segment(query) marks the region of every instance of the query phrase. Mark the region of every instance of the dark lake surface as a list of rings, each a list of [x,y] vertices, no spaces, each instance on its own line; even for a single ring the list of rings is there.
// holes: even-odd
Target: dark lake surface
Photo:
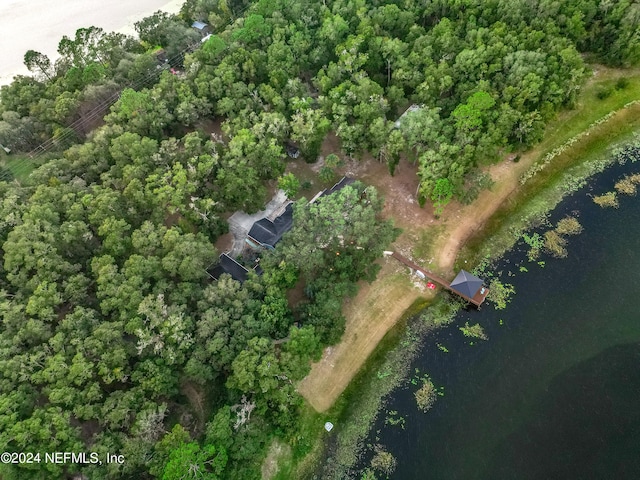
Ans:
[[[454,324],[427,338],[423,352],[413,365],[416,378],[426,373],[444,393],[426,415],[417,410],[414,393],[418,387],[410,384],[394,393],[367,442],[381,444],[397,458],[398,465],[391,479],[473,480],[567,479],[640,479],[640,194],[636,197],[620,196],[620,209],[600,209],[588,196],[613,190],[613,184],[625,174],[640,172],[640,162],[612,167],[559,206],[550,218],[553,223],[568,214],[576,214],[585,231],[569,238],[567,259],[555,259],[543,253],[544,267],[527,261],[523,245],[511,252],[495,266],[503,281],[513,284],[518,292],[505,310],[497,311],[491,306],[459,314]],[[490,338],[486,341],[464,338],[458,327],[466,322],[481,324]],[[405,418],[405,428],[384,424],[390,410]],[[448,354],[437,348],[437,343],[447,348]],[[519,272],[523,265],[529,271]]]

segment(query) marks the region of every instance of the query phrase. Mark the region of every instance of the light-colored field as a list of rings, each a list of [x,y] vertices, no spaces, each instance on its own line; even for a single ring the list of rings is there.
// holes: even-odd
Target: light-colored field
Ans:
[[[348,321],[341,343],[325,349],[322,359],[313,365],[311,373],[298,385],[298,390],[318,412],[326,411],[344,390],[377,345],[389,330],[418,297],[427,295],[413,285],[406,269],[393,259],[385,259],[377,280],[370,285],[366,284],[361,287],[356,297],[345,304],[344,313]]]
[[[117,31],[128,34],[135,34],[133,27],[135,22],[159,10],[175,13],[179,10],[184,0],[66,0],[58,2],[47,0],[0,0],[0,85],[9,83],[15,74],[29,74],[23,64],[23,58],[26,51],[32,49],[46,54],[53,60],[57,55],[57,46],[63,35],[72,37],[78,28],[93,26],[100,27],[107,31]]]

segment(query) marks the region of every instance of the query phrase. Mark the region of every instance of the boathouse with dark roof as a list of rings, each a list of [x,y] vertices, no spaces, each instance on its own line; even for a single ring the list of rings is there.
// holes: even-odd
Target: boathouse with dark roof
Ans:
[[[422,279],[429,278],[446,289],[459,296],[479,308],[486,298],[489,292],[488,288],[485,287],[482,280],[474,275],[462,269],[451,283],[441,277],[421,267],[397,252],[385,252],[385,255],[389,254],[406,265]]]
[[[461,270],[450,284],[450,288],[462,296],[467,298],[473,303],[479,306],[485,300],[488,290],[483,285],[483,280],[464,270]]]

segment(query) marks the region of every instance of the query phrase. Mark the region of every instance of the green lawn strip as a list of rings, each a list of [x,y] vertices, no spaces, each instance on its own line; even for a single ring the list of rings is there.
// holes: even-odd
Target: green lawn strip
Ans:
[[[323,478],[344,478],[347,472],[357,461],[364,447],[364,441],[384,404],[384,399],[408,377],[411,360],[417,353],[426,332],[434,328],[434,322],[418,317],[418,313],[427,309],[431,302],[419,298],[405,313],[400,321],[385,336],[359,373],[331,410],[336,415],[335,443],[330,451],[324,453],[324,469],[320,475]],[[440,299],[435,302],[444,301]]]
[[[547,126],[543,140],[533,150],[541,152],[540,157],[586,129],[595,121],[611,112],[619,109],[629,102],[640,99],[640,71],[635,70],[607,70],[600,72],[586,84],[580,95],[575,109],[563,112]],[[616,89],[615,85],[619,78],[625,78],[629,84],[623,89]],[[613,89],[607,98],[599,99],[597,95],[600,90],[609,88]]]
[[[638,141],[636,132],[640,132],[640,106],[636,105],[622,111],[605,123],[600,125],[591,131],[589,136],[584,137],[555,158],[553,162],[531,179],[508,199],[503,205],[487,222],[482,230],[469,240],[458,256],[456,264],[461,265],[465,260],[469,263],[476,264],[488,257],[495,258],[510,248],[520,237],[523,231],[539,222],[566,196],[581,187],[587,178],[601,171],[613,161],[613,150],[622,145]]]
[[[337,432],[336,444],[325,460],[322,478],[345,478],[348,471],[355,465],[364,449],[371,447],[363,444],[377,417],[383,410],[385,399],[396,388],[402,385],[410,375],[410,367],[413,360],[419,352],[424,339],[431,331],[450,322],[454,317],[459,305],[448,296],[440,296],[431,302],[421,304],[422,313],[411,318],[405,318],[394,329],[393,337],[380,348],[379,356],[373,357],[371,362],[345,394],[343,399],[348,405],[340,420],[340,428]]]
[[[384,395],[395,387],[398,376],[389,366],[389,353],[401,351],[397,348],[406,338],[408,321],[428,306],[429,302],[424,299],[418,299],[403,315],[399,322],[386,334],[342,395],[338,399],[328,412],[318,413],[306,403],[301,411],[299,437],[293,445],[293,454],[290,462],[284,462],[280,466],[276,480],[286,480],[292,478],[312,478],[327,455],[338,458],[341,464],[355,462],[358,449],[358,441],[366,435],[379,410],[380,404]],[[337,435],[337,449],[333,452],[326,452],[327,440],[329,435]],[[324,424],[327,420],[336,425],[331,433],[324,431]]]
[[[21,183],[25,181],[33,170],[38,166],[27,157],[11,156],[6,156],[4,160],[6,167],[10,170],[16,180],[17,179]]]

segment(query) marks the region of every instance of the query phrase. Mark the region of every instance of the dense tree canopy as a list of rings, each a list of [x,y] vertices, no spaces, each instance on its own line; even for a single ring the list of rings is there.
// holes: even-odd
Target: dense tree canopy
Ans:
[[[357,281],[374,279],[379,255],[398,233],[381,215],[383,200],[375,189],[358,182],[308,205],[305,199],[295,202],[294,225],[272,252],[260,252],[261,275],[252,272],[242,284],[225,275],[213,284],[204,270],[219,256],[214,244],[227,229],[226,218],[238,208],[250,213],[262,209],[277,180],[292,198],[304,184],[286,171],[286,152],[299,148],[303,161],[316,162],[328,132],[336,132],[344,153],[355,158],[368,154],[388,164],[391,175],[402,159],[417,163],[420,202],[432,201],[438,214],[453,197],[470,201],[487,182],[476,167],[499,160],[504,152],[528,148],[540,139],[546,122],[561,108],[573,105],[586,75],[583,52],[610,65],[625,66],[640,62],[640,10],[634,0],[446,0],[415,2],[345,0],[309,1],[187,0],[178,16],[159,12],[135,24],[140,40],[88,26],[61,40],[57,62],[31,49],[23,60],[35,77],[20,76],[0,90],[0,143],[20,154],[42,147],[51,153],[31,159],[38,168],[20,183],[0,182],[0,442],[5,451],[75,451],[118,452],[126,457],[125,465],[0,465],[0,477],[8,479],[57,478],[82,473],[89,478],[257,478],[268,442],[277,434],[305,453],[297,431],[299,397],[294,388],[325,345],[339,340],[343,328],[342,301],[357,291]],[[320,181],[331,181],[340,158],[329,155],[320,171]],[[210,23],[214,34],[203,43],[191,24],[195,19]],[[251,268],[256,254],[238,259]]]

